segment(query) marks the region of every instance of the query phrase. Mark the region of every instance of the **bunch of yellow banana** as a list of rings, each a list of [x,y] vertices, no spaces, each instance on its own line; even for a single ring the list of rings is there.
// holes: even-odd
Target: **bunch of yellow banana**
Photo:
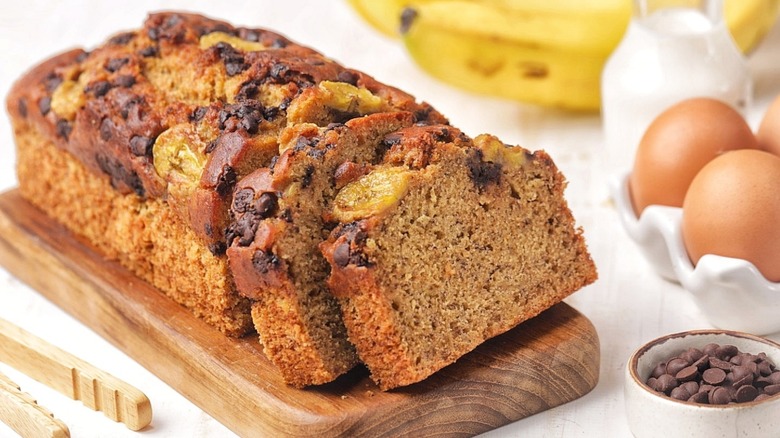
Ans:
[[[631,0],[347,0],[365,19],[388,36],[400,36],[412,58],[431,75],[456,86],[482,94],[493,95],[546,106],[577,110],[598,110],[600,103],[600,75],[605,62],[620,41],[631,18]],[[778,14],[780,0],[725,0],[724,16],[738,46],[746,53],[753,49],[773,25]]]

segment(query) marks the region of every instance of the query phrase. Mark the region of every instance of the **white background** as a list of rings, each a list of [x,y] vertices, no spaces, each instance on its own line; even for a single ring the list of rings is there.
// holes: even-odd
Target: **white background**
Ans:
[[[148,11],[167,9],[191,10],[242,25],[272,28],[349,66],[361,70],[433,104],[455,124],[471,136],[484,132],[496,134],[505,142],[548,151],[569,180],[567,198],[587,238],[600,273],[600,280],[566,300],[595,324],[601,341],[600,382],[594,391],[576,401],[517,422],[485,435],[492,437],[522,436],[563,437],[629,436],[623,403],[622,380],[626,360],[639,345],[663,334],[711,327],[684,290],[655,276],[621,228],[607,193],[607,179],[615,170],[602,167],[604,155],[599,114],[572,114],[476,96],[448,87],[429,78],[412,63],[398,42],[385,38],[363,23],[343,1],[264,0],[244,1],[83,1],[1,0],[0,5],[0,93],[3,101],[13,81],[32,65],[53,54],[75,46],[94,47],[116,31],[140,27]],[[230,437],[232,433],[129,358],[0,268],[0,316],[79,356],[142,389],[152,401],[155,417],[152,425],[141,433],[146,437]],[[68,425],[74,437],[108,437],[139,436],[110,420],[0,364],[1,369]],[[754,129],[772,98],[780,93],[780,26],[776,26],[762,46],[750,56],[755,85],[754,105],[747,116]],[[15,187],[13,142],[4,105],[0,123],[0,191]],[[14,436],[12,431],[0,423],[0,436]]]

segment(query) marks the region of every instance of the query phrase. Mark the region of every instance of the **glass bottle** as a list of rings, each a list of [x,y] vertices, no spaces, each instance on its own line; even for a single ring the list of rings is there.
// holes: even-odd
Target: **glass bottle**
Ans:
[[[734,41],[724,21],[722,0],[634,0],[634,10],[632,19],[621,42],[606,63],[601,79],[602,101],[602,118],[606,147],[607,171],[614,173],[630,171],[637,145],[650,122],[665,109],[677,102],[692,97],[713,97],[728,103],[744,115],[752,100],[752,81],[746,60]]]

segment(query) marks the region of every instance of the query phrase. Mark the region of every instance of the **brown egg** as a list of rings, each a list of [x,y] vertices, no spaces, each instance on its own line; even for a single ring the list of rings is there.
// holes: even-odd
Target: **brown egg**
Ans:
[[[683,204],[682,235],[689,257],[695,265],[705,253],[748,260],[769,280],[775,282],[780,281],[780,189],[780,157],[761,150],[739,150],[726,153],[716,158],[702,168],[691,184]]]
[[[633,169],[629,179],[629,189],[635,213],[639,215],[649,205],[660,205],[680,207],[690,184],[694,177],[702,167],[714,158],[727,151],[736,149],[757,148],[757,140],[743,117],[735,110],[723,102],[709,98],[695,98],[683,101],[671,107],[659,115],[649,126],[639,144]]]
[[[780,95],[773,100],[763,117],[756,134],[760,148],[776,155],[780,156]]]

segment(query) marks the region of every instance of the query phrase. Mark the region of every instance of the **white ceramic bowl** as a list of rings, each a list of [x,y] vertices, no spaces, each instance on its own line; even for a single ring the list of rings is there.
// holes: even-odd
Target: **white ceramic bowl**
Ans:
[[[729,344],[736,346],[740,351],[755,354],[764,352],[776,366],[780,366],[780,344],[755,336],[738,332],[705,330],[686,332],[665,336],[652,341],[639,349],[631,356],[626,368],[624,391],[629,427],[636,438],[669,438],[673,437],[706,438],[728,437],[773,438],[780,436],[780,395],[760,401],[722,405],[706,405],[676,400],[654,391],[645,384],[656,364],[677,355],[691,347],[701,348],[708,343]]]
[[[640,248],[645,257],[659,275],[669,280],[678,282],[693,295],[695,302],[712,324],[718,328],[741,331],[763,335],[780,331],[780,283],[769,282],[753,264],[745,260],[708,254],[703,256],[694,268],[684,247],[681,232],[682,208],[653,205],[646,207],[638,219],[634,213],[628,191],[628,173],[610,181],[610,191],[619,214],[621,223],[629,236]]]

